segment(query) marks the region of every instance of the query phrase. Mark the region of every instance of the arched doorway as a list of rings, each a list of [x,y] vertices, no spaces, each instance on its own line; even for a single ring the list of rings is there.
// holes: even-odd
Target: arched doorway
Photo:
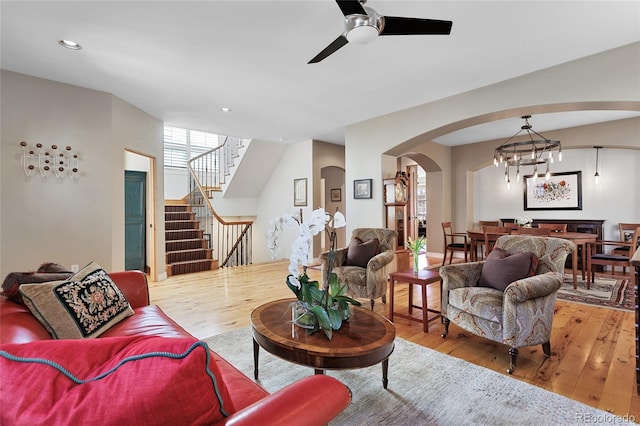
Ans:
[[[348,221],[348,216],[345,210],[345,169],[335,166],[326,166],[321,169],[321,186],[322,196],[321,205],[327,212],[332,214],[337,210],[343,213]],[[336,230],[337,242],[337,247],[345,247],[347,239],[346,230],[344,227]],[[329,242],[327,234],[323,234],[324,236],[321,240],[321,251],[327,251]]]

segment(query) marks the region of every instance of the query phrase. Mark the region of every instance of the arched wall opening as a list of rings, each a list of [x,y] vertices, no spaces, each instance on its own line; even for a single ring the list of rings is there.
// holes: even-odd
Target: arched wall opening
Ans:
[[[384,166],[408,152],[422,152],[443,166],[443,209],[445,218],[452,220],[458,229],[463,229],[473,222],[467,187],[467,171],[492,158],[494,144],[483,142],[456,147],[443,146],[432,142],[437,137],[480,122],[489,122],[508,117],[518,117],[527,113],[536,114],[557,111],[607,110],[640,111],[640,98],[637,93],[640,42],[627,45],[459,94],[349,125],[345,135],[345,155],[349,163],[346,182],[363,177],[385,178],[388,170]],[[354,219],[347,227],[384,223],[382,195],[375,192],[371,200],[347,200],[347,207]],[[632,120],[635,133],[633,138],[619,138],[617,122],[609,125],[614,129],[598,145],[637,149],[638,118],[620,121]],[[584,141],[576,140],[576,145],[585,145]]]
[[[433,142],[434,138],[468,127],[508,118],[516,118],[526,114],[539,115],[552,112],[602,110],[619,110],[640,111],[640,102],[591,102],[542,105],[521,107],[479,115],[458,121],[426,131],[405,141],[386,151],[385,155],[410,158],[427,170],[430,193],[427,223],[430,250],[442,247],[440,223],[446,220],[452,220],[457,232],[472,228],[477,221],[496,218],[476,217],[486,212],[486,206],[478,205],[478,198],[483,190],[477,187],[478,172],[492,165],[493,149],[507,138],[451,147],[447,147]],[[590,154],[594,145],[604,145],[606,149],[633,150],[636,159],[640,154],[640,144],[637,140],[640,118],[629,118],[608,122],[543,132],[545,137],[561,140],[563,151],[574,151],[576,157],[583,160],[584,165],[572,162],[574,168],[585,169],[584,177],[592,176]],[[519,206],[503,213],[501,218],[523,213],[521,186],[515,186],[510,194],[504,192],[503,180],[493,193],[497,197],[508,198]],[[589,180],[585,189],[598,199],[602,198],[601,189],[592,188]],[[556,215],[573,216],[581,212],[555,212]],[[620,157],[621,153],[610,151],[611,156]],[[558,171],[568,171],[556,165]],[[594,208],[593,214],[603,214]],[[435,189],[434,180],[439,183]],[[540,217],[553,213],[543,213]],[[631,159],[631,163],[639,161]]]
[[[441,223],[444,219],[444,212],[442,200],[445,198],[443,180],[443,168],[437,161],[425,154],[420,152],[407,152],[401,159],[403,164],[410,163],[414,163],[425,171],[426,175],[426,203],[427,215],[426,219],[427,251],[431,253],[440,251],[444,244],[442,232]]]
[[[323,196],[322,206],[327,213],[334,214],[337,210],[345,215],[345,172],[344,168],[333,166],[328,166],[321,169],[321,185]],[[346,229],[344,227],[336,229],[337,243],[337,248],[345,247],[347,243]],[[327,234],[323,233],[320,250],[325,251],[329,249],[329,239]]]

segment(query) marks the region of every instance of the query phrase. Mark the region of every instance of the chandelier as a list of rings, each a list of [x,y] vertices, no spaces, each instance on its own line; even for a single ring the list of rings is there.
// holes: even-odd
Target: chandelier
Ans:
[[[520,182],[521,176],[521,167],[533,166],[533,180],[535,181],[539,175],[539,167],[545,170],[545,176],[547,180],[551,177],[550,164],[554,162],[554,155],[553,151],[557,150],[558,161],[562,161],[562,151],[560,141],[548,139],[532,129],[531,125],[528,120],[532,115],[525,115],[520,118],[525,119],[525,124],[521,127],[519,131],[508,139],[495,149],[493,161],[496,168],[501,164],[505,164],[505,180],[508,189],[511,186],[510,169],[515,167],[516,178],[516,182]],[[511,141],[525,131],[528,136],[528,140],[516,141]]]

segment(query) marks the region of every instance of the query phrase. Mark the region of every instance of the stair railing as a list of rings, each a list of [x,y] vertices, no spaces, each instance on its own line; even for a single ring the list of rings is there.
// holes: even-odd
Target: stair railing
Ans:
[[[215,192],[221,192],[230,168],[238,154],[238,148],[242,146],[242,139],[227,137],[223,144],[195,157],[188,162],[190,177],[188,201],[198,220],[210,245],[218,259],[220,267],[243,265],[252,263],[252,221],[227,221],[217,214],[210,200]]]

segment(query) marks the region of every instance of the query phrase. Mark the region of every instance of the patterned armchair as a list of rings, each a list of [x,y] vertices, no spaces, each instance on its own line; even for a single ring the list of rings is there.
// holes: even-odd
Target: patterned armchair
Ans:
[[[365,267],[347,265],[347,254],[350,247],[335,250],[335,258],[333,271],[337,276],[339,282],[347,285],[348,293],[353,297],[369,299],[372,311],[375,303],[374,299],[381,297],[383,303],[386,303],[387,280],[388,278],[387,267],[393,260],[395,253],[395,241],[398,235],[396,231],[384,228],[357,228],[352,231],[352,243],[356,238],[364,242],[377,238],[379,243],[377,253],[368,260]],[[322,252],[319,257],[322,264],[323,280],[328,272],[328,252]]]
[[[440,268],[440,274],[443,280],[442,295],[442,315],[445,329],[441,337],[447,337],[450,320],[468,332],[509,345],[510,365],[507,373],[512,374],[515,368],[519,347],[541,344],[545,355],[550,356],[550,337],[557,293],[562,284],[565,260],[568,254],[573,253],[574,243],[559,238],[509,235],[499,237],[496,246],[511,253],[532,252],[538,257],[536,275],[509,283],[504,292],[492,288],[478,286],[484,261],[461,264],[446,265]]]

